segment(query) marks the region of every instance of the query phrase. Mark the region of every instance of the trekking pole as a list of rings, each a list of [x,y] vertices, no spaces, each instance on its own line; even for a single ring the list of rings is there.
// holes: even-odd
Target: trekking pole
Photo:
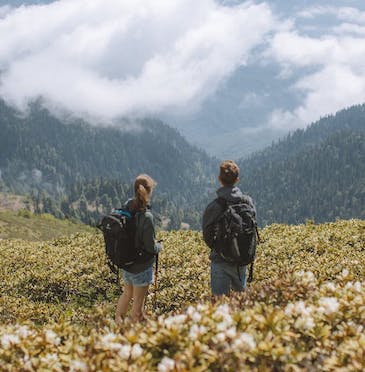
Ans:
[[[248,279],[247,280],[248,283],[252,283],[253,279],[253,274],[254,262],[252,262],[250,266]]]
[[[248,280],[247,278],[248,283],[252,283],[253,279],[253,272],[254,266],[254,262],[252,262],[250,266]],[[258,229],[257,224],[255,224],[256,236],[257,234],[257,240],[259,244],[263,242],[262,241],[260,237]]]
[[[120,273],[118,268],[117,270],[117,274],[116,272],[117,278],[116,277],[117,285],[121,294],[123,294],[123,292],[122,288],[120,284]]]
[[[255,228],[258,240],[258,243],[262,243],[262,241],[260,237],[257,225],[255,225]]]
[[[155,311],[156,307],[157,292],[157,288],[158,272],[158,260],[159,256],[160,255],[156,254],[156,258],[155,275],[154,292],[153,308]]]

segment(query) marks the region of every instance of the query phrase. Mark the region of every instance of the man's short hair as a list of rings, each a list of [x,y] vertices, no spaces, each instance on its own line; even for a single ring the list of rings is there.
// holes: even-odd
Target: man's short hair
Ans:
[[[226,186],[230,186],[234,185],[237,180],[239,176],[239,172],[240,172],[238,165],[232,160],[224,160],[220,165],[220,172],[219,176],[222,183]]]

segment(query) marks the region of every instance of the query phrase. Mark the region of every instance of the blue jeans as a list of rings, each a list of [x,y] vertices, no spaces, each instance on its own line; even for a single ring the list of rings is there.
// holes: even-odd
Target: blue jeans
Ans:
[[[212,294],[217,296],[222,295],[229,295],[231,288],[233,291],[240,292],[245,290],[246,284],[246,266],[238,266],[224,262],[215,262],[211,261],[211,284]]]
[[[141,272],[137,273],[131,273],[125,270],[123,270],[123,279],[125,284],[129,284],[134,286],[135,287],[144,287],[153,284],[153,266],[150,266],[145,270]]]

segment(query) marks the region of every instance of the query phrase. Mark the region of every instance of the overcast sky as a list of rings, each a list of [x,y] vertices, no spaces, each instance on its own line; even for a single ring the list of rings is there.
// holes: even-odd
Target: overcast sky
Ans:
[[[24,109],[29,101],[42,96],[49,108],[60,107],[81,116],[89,116],[103,122],[124,115],[156,115],[162,113],[195,109],[239,68],[260,65],[277,64],[281,72],[271,78],[288,81],[288,89],[301,100],[293,107],[280,106],[271,111],[264,126],[282,129],[304,126],[324,115],[354,104],[365,102],[365,11],[361,5],[363,1],[347,0],[342,6],[324,5],[324,1],[312,2],[309,7],[298,6],[290,13],[281,11],[278,1],[255,2],[196,0],[62,0],[49,4],[16,8],[5,5],[0,7],[0,96],[8,102]],[[254,90],[248,98],[256,99]]]

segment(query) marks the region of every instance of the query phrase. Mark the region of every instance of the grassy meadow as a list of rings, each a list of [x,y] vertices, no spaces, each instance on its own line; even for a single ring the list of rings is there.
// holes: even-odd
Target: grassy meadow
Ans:
[[[91,227],[69,219],[60,220],[49,214],[43,214],[37,215],[25,209],[21,209],[16,211],[6,210],[0,210],[0,239],[20,239],[28,241],[43,241],[78,233],[79,232],[90,232],[94,230]]]
[[[13,233],[0,241],[0,284],[1,288],[0,311],[0,370],[9,371],[124,371],[260,371],[365,370],[365,221],[351,220],[317,225],[310,222],[300,226],[272,225],[261,231],[263,243],[259,246],[253,281],[244,293],[212,303],[209,288],[209,250],[202,241],[201,233],[190,231],[160,232],[158,237],[164,239],[164,249],[160,255],[158,280],[157,307],[153,310],[153,287],[147,299],[148,322],[134,326],[127,322],[120,327],[116,327],[113,322],[114,308],[119,292],[114,276],[106,265],[102,236],[98,231],[80,229],[49,240],[46,234],[33,231],[39,237],[31,242],[26,235],[16,240]]]

